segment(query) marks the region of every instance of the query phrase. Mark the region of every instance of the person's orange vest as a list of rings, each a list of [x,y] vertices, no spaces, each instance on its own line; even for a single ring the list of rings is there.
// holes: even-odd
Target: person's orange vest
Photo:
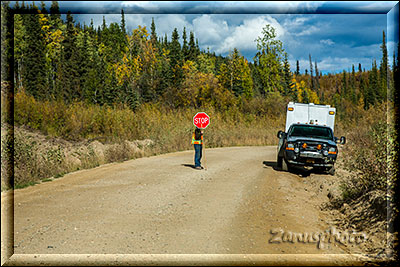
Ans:
[[[203,139],[203,135],[201,135],[201,140],[196,140],[195,137],[195,133],[193,133],[192,138],[192,144],[202,144]]]

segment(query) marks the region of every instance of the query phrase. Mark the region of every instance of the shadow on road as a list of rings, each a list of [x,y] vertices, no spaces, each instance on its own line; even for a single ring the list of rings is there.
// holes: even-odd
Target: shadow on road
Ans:
[[[194,169],[195,167],[195,165],[193,164],[180,164],[185,167],[189,167]]]
[[[278,171],[282,170],[277,166],[277,162],[273,161],[263,161],[263,164],[268,167],[272,167],[274,170]]]
[[[302,167],[291,167],[289,171],[291,173],[298,175],[302,177],[309,177],[313,170],[309,170]],[[276,171],[283,171],[282,169],[277,166],[277,162],[275,161],[263,161],[263,164],[267,167],[271,167]]]
[[[306,169],[303,167],[291,167],[289,170],[289,172],[300,176],[302,177],[306,177],[310,176],[311,172],[312,174],[312,168],[311,170],[307,169]]]

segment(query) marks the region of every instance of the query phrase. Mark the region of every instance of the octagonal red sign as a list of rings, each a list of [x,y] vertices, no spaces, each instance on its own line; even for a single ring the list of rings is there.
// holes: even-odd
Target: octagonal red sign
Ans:
[[[193,118],[193,124],[198,128],[203,129],[207,127],[209,125],[210,121],[210,117],[204,112],[198,112]]]

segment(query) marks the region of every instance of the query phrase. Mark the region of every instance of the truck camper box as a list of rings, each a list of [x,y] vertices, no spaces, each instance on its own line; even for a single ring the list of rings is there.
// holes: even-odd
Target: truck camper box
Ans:
[[[330,127],[333,132],[334,128],[334,122],[336,113],[336,109],[328,105],[317,105],[312,103],[308,104],[300,103],[289,102],[287,109],[286,126],[285,131],[287,132],[289,128],[292,124],[302,123],[307,124],[312,124]]]

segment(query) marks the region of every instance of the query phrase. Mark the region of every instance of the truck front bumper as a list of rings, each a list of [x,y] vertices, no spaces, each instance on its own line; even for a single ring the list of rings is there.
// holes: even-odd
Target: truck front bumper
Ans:
[[[291,151],[286,151],[286,153],[285,157],[288,163],[294,165],[300,166],[321,167],[333,167],[336,160],[336,155],[331,155],[325,156],[320,153],[316,152],[305,152],[295,153]]]
[[[333,167],[334,165],[334,163],[329,163],[313,162],[315,163],[309,162],[304,162],[292,160],[288,160],[288,164],[289,163],[293,165],[301,166],[318,167]]]

